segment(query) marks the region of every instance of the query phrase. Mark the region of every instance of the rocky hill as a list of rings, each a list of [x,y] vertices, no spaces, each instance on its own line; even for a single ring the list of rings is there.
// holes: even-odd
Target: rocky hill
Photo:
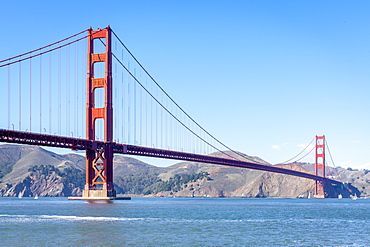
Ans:
[[[370,195],[370,170],[366,169],[359,170],[357,169],[337,167],[335,168],[331,167],[327,167],[326,170],[326,176],[343,182],[350,183],[350,184],[358,189],[361,196],[365,197],[369,197]],[[311,172],[315,171],[314,170],[314,164],[300,164],[302,167]]]
[[[64,175],[63,171],[65,170],[69,173],[80,173],[84,178],[84,173],[82,170],[85,166],[83,157],[79,155],[59,155],[45,150],[39,147],[20,145],[0,145],[0,196],[62,196],[77,195],[82,193],[81,187],[79,187],[75,181],[69,181],[69,177]]]
[[[187,162],[181,162],[169,167],[157,167],[127,156],[116,155],[114,161],[114,180],[117,193],[134,196],[148,196],[209,197],[307,197],[313,194],[314,181],[307,179],[292,176],[273,173],[201,163]],[[77,196],[81,195],[85,179],[85,158],[78,154],[59,155],[34,146],[16,145],[0,145],[0,196]],[[339,168],[328,171],[330,176],[336,172],[347,181],[360,186],[360,192],[355,187],[350,190],[359,194],[367,195],[370,188],[367,171],[356,171]],[[333,198],[340,194],[346,197],[350,196],[349,189],[328,186],[328,192]],[[287,165],[279,165],[287,168],[307,172],[312,169],[312,165],[291,164]],[[257,157],[243,155],[245,159],[267,164],[268,163]],[[226,155],[237,155],[231,152]],[[216,154],[222,156],[226,154]]]

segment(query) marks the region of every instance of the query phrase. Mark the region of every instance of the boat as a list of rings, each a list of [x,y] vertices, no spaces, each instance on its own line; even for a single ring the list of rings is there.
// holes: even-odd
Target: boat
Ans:
[[[38,199],[38,195],[36,194],[34,198],[34,199]]]
[[[18,196],[18,198],[22,198],[23,197],[21,193],[19,193]]]

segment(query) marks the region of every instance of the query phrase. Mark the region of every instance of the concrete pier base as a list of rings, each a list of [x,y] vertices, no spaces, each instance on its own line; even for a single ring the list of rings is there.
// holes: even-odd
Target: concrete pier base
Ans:
[[[95,201],[104,201],[121,200],[131,200],[131,197],[68,197],[68,200],[78,200]]]
[[[314,198],[324,199],[325,197],[325,195],[314,195]]]
[[[104,190],[106,189],[98,190],[90,190],[84,189],[83,192],[82,197],[68,197],[68,200],[85,200],[94,201],[103,200],[107,201],[114,200],[131,200],[131,197],[118,197],[116,196],[116,192],[113,190]]]

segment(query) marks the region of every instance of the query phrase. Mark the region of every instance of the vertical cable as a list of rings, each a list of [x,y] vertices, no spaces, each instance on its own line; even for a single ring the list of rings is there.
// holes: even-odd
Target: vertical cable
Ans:
[[[124,130],[125,126],[124,122],[125,112],[126,112],[124,107],[124,95],[125,97],[124,90],[124,74],[122,69],[121,71],[121,86],[122,90],[121,95],[122,95],[121,100],[121,108],[122,114],[121,118],[122,118],[121,130],[121,134],[120,139],[121,137],[121,143],[125,143],[125,132]],[[123,62],[124,58],[123,49],[121,55],[121,59]]]
[[[165,112],[165,145],[168,150],[170,149],[169,147],[168,136],[169,138],[170,131],[168,129],[168,114],[169,113]],[[168,101],[166,98],[166,108],[169,108]]]
[[[40,100],[40,109],[39,107],[40,113],[40,118],[39,122],[40,121],[39,125],[40,129],[40,133],[42,133],[42,54],[40,57],[40,88],[39,92]]]
[[[128,143],[131,144],[131,120],[130,122],[131,118],[131,113],[130,104],[131,100],[130,93],[131,95],[130,88],[130,81],[131,81],[129,77],[127,82],[128,86],[128,106],[127,104],[128,108]],[[128,60],[128,68],[130,72],[130,63]]]
[[[163,110],[164,109],[160,108],[161,114],[160,122],[161,132],[160,130],[161,134],[160,132],[161,140],[161,148],[164,149],[165,149],[165,146],[163,144]],[[162,95],[161,93],[162,97],[161,101],[163,102],[163,93]]]
[[[22,87],[21,82],[22,79],[21,72],[22,74],[21,69],[21,62],[19,62],[19,120],[18,118],[19,122],[19,128],[20,132],[22,129],[21,125],[22,115],[22,96],[21,92]]]
[[[176,150],[180,151],[180,149],[178,147],[178,142],[177,133],[178,135],[177,131],[178,133],[177,127],[177,123],[176,121],[172,121],[174,122],[174,145]],[[178,117],[177,112],[177,108],[175,108],[175,113],[176,115],[174,116]]]
[[[137,83],[133,82],[133,87],[134,93],[133,91],[134,97],[133,96],[134,104],[134,124],[133,122],[134,126],[134,138],[133,143],[135,146],[137,141],[136,134],[136,127],[137,121],[136,116],[137,118],[136,109],[137,111],[136,106],[136,84]],[[136,79],[136,69],[134,65],[134,76]]]
[[[146,93],[145,100],[145,125],[146,123],[145,132],[145,145],[148,146],[148,134],[149,136],[148,131],[149,133],[148,124],[149,115],[148,111],[149,107],[148,106],[148,96]],[[147,76],[146,78],[146,87],[148,87]]]
[[[140,145],[142,145],[142,88],[140,87],[139,91],[140,89]],[[142,80],[142,75],[140,71],[140,80]]]
[[[114,88],[113,105],[113,109],[115,110],[118,106],[116,105],[117,99],[118,88],[117,85],[117,63],[115,63],[114,65],[114,69],[113,78],[114,76],[113,83]],[[114,114],[114,134],[113,138],[115,142],[116,142],[118,130],[117,127],[117,119],[119,119],[119,115],[120,111],[115,111]],[[115,49],[116,47],[116,42],[115,44]]]
[[[61,135],[61,52],[59,48],[58,55],[58,93],[57,91],[58,95],[58,134]]]
[[[32,58],[30,58],[30,131],[31,133],[32,121]]]
[[[76,134],[76,138],[79,138],[79,134],[77,125],[78,121],[78,113],[77,109],[78,105],[78,68],[77,70],[78,62],[78,44],[76,44],[75,47],[75,64],[74,68],[75,68],[74,74],[75,78],[74,83],[74,130]]]
[[[11,83],[10,85],[11,75],[10,70],[10,66],[8,66],[8,129],[10,129],[10,96],[11,92],[10,87]]]
[[[173,132],[172,119],[173,119],[169,113],[168,120],[168,126],[170,130],[170,132],[168,133],[170,133],[168,137],[169,139],[168,145],[169,145],[171,150],[174,150],[173,139],[174,139],[173,136]],[[174,114],[173,107],[173,105],[170,101],[170,110],[171,114]]]
[[[52,59],[52,53],[49,53],[49,96],[49,115],[49,133],[52,134],[51,122],[52,108],[51,96],[52,90]]]
[[[65,109],[66,117],[66,136],[70,136],[70,114],[70,46],[67,46],[66,63],[66,85],[66,111]]]
[[[126,112],[124,106],[124,100],[125,96],[124,89],[124,75],[122,71],[122,78],[121,76],[122,84],[122,93],[123,97],[121,99],[121,108],[123,112],[122,117],[122,138],[121,136],[122,140],[122,143],[125,143],[125,136],[126,138],[125,133],[125,126],[124,122],[125,118],[125,114]]]
[[[154,125],[153,120],[153,105],[152,100],[151,98],[150,106],[151,110],[150,108],[150,116],[151,114],[150,118],[151,134],[151,139],[150,146],[154,145],[153,144],[153,123]],[[151,84],[151,91],[153,91],[153,84]]]
[[[158,138],[159,140],[158,135],[158,104],[155,104],[156,109],[154,110],[156,110],[155,115],[156,119],[155,123],[156,121],[156,130],[155,128],[156,132],[155,139],[156,143],[156,147],[158,147]],[[158,99],[158,90],[157,88],[156,96]]]
[[[126,89],[126,85],[125,80],[126,80],[124,72],[122,70],[120,71],[121,77],[121,93],[122,97],[121,97],[120,101],[122,113],[121,119],[122,118],[121,123],[122,121],[121,128],[121,134],[120,138],[122,139],[122,143],[126,143],[126,139],[127,137],[126,133],[127,127],[127,122],[126,118],[127,112],[127,105],[125,105],[125,101],[127,100],[126,94],[127,90]],[[122,60],[123,58],[123,51],[122,53]]]

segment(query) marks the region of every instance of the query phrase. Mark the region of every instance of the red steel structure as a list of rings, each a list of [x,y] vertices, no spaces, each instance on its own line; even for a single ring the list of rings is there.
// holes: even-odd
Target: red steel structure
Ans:
[[[86,150],[86,182],[82,197],[115,197],[116,195],[113,184],[113,146],[111,144],[113,140],[113,118],[112,95],[112,64],[111,41],[111,30],[109,26],[103,30],[99,29],[95,31],[90,28],[88,32],[87,76],[86,107],[86,134],[87,140],[95,141],[96,132],[96,119],[103,119],[104,123],[104,142],[107,144],[102,147],[97,147]],[[104,107],[100,108],[96,108],[96,89],[101,88],[104,90]],[[98,63],[104,63],[105,75],[103,78],[95,78],[95,68]],[[105,53],[94,53],[94,41],[100,41],[105,43]]]
[[[83,139],[50,135],[0,129],[0,142],[15,143],[42,146],[47,146],[65,148],[77,150],[103,150],[107,145],[112,146],[113,153],[134,155],[159,158],[180,160],[198,162],[214,164],[251,169],[286,174],[299,177],[321,181],[325,181],[333,184],[342,185],[342,182],[320,176],[314,174],[297,171],[274,166],[255,163],[249,161],[245,161],[219,157],[189,153],[145,147],[115,143],[108,143],[101,141],[94,141]]]
[[[318,176],[325,178],[325,136],[316,136],[316,146],[315,151],[316,149],[315,156],[315,175]],[[325,198],[325,184],[324,180],[316,180],[315,185],[315,192],[314,196],[317,198]]]
[[[46,134],[0,129],[0,142],[17,143],[22,144],[68,148],[75,150],[85,150],[86,154],[86,182],[81,199],[115,199],[116,194],[113,184],[113,153],[124,154],[198,162],[230,166],[286,174],[315,180],[315,196],[323,198],[325,197],[324,183],[343,184],[339,181],[333,180],[325,177],[325,136],[316,136],[315,174],[301,172],[274,166],[256,163],[245,160],[240,160],[224,157],[217,157],[192,153],[173,151],[169,149],[162,149],[132,145],[119,144],[113,141],[113,115],[112,92],[112,62],[111,39],[112,31],[109,26],[107,28],[95,30],[88,29],[87,73],[86,84],[87,85],[86,102],[86,139],[84,139]],[[96,136],[97,132],[96,123],[100,118],[104,123],[104,140],[96,140]],[[104,106],[97,105],[97,90],[104,91]],[[100,77],[95,72],[96,66],[104,64],[104,76]],[[95,46],[101,42],[105,45],[105,51],[102,53],[95,53]]]

